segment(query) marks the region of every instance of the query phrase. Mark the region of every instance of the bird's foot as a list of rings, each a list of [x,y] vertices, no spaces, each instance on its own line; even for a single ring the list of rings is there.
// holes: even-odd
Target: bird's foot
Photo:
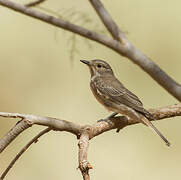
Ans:
[[[104,119],[101,119],[96,122],[100,122],[103,121],[107,122],[109,120],[111,120],[109,119],[114,117],[119,113],[114,113],[116,112],[113,113]]]
[[[109,119],[99,119],[101,120],[97,120],[97,122],[107,121]]]

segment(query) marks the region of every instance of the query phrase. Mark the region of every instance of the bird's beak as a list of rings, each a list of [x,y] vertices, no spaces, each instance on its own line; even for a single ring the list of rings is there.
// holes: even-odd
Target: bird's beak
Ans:
[[[81,62],[89,66],[91,65],[90,61],[84,60],[80,60]]]

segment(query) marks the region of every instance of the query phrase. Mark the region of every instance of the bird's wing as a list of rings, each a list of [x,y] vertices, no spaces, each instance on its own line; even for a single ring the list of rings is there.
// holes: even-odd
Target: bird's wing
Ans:
[[[135,95],[123,86],[116,78],[114,79],[106,77],[107,78],[100,78],[95,81],[95,85],[98,91],[99,91],[103,94],[107,96],[106,97],[112,101],[113,101],[118,104],[123,104],[140,112],[145,113],[145,108],[144,110],[143,105],[142,103],[136,95]]]

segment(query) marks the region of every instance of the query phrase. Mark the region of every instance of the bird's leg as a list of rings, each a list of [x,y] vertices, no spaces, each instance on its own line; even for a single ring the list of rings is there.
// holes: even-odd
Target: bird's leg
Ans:
[[[113,113],[104,119],[107,120],[109,119],[112,118],[118,114],[118,113],[115,112]]]
[[[104,119],[99,120],[96,122],[107,121],[111,118],[112,118],[118,114],[118,113],[115,112],[113,113]]]

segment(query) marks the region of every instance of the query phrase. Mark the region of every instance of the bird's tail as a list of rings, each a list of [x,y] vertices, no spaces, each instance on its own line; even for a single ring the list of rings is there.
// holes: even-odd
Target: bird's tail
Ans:
[[[156,134],[160,136],[162,140],[166,143],[167,147],[168,146],[172,145],[170,143],[162,134],[148,119],[153,120],[154,118],[147,110],[146,113],[143,115],[147,118],[142,118],[143,123],[145,124],[153,130],[155,130],[153,131],[157,133]]]

